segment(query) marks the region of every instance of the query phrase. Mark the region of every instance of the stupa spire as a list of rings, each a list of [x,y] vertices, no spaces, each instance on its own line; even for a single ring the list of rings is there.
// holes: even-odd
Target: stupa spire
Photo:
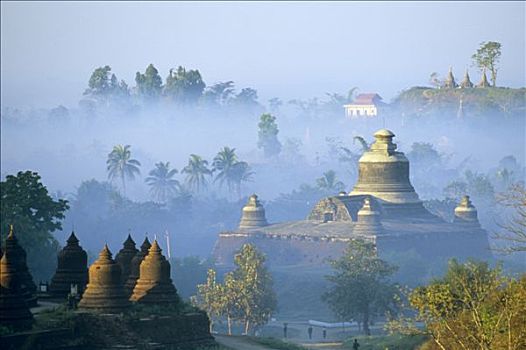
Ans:
[[[37,306],[36,289],[37,289],[32,277],[28,270],[27,263],[26,252],[20,245],[14,231],[13,225],[10,225],[10,230],[5,243],[3,256],[9,255],[9,258],[17,274],[21,286],[20,291],[22,294],[29,307]],[[1,274],[5,274],[3,270]]]
[[[91,311],[98,311],[112,313],[118,313],[123,311],[130,305],[128,299],[121,282],[121,270],[118,264],[112,259],[112,254],[106,244],[101,251],[97,260],[89,267],[89,282],[85,291],[79,304],[79,308]]]
[[[131,262],[134,257],[138,252],[138,249],[136,249],[136,244],[129,233],[127,238],[123,244],[123,248],[116,254],[115,260],[121,268],[122,272],[121,278],[123,283],[125,283],[129,277],[131,266]]]
[[[73,231],[67,240],[67,244],[59,253],[57,257],[57,268],[49,287],[51,293],[58,296],[65,297],[70,291],[71,285],[77,285],[78,292],[81,293],[85,290],[88,279],[87,254],[79,244],[79,241]]]
[[[458,86],[453,75],[452,69],[451,65],[448,72],[448,74],[444,83],[444,87],[447,88],[455,88]]]
[[[16,265],[16,261],[11,261],[11,256],[7,250],[0,260],[0,268],[1,272],[0,279],[0,325],[10,327],[19,330],[28,329],[32,327],[33,317],[24,296],[23,277],[17,270]]]
[[[135,286],[132,294],[129,300],[141,303],[152,304],[174,304],[179,302],[179,298],[175,287],[172,282],[170,275],[170,264],[162,254],[162,250],[155,239],[146,256],[140,265],[140,276]]]
[[[144,259],[148,252],[151,246],[148,237],[145,238],[139,250],[132,259],[130,263],[130,269],[129,273],[128,278],[124,284],[127,295],[131,295],[138,279],[140,275],[140,265]]]
[[[460,87],[463,88],[472,88],[473,86],[473,84],[470,79],[469,74],[467,69],[466,69],[464,77],[460,84]]]
[[[477,87],[482,88],[490,87],[491,86],[488,81],[486,73],[486,69],[484,67],[483,72],[483,73],[481,77],[481,81],[477,84]]]

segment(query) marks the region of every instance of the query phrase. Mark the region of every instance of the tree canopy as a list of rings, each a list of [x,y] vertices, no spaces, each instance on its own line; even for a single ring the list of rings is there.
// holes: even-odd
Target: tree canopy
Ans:
[[[164,94],[172,99],[176,102],[185,105],[198,103],[197,102],[202,95],[206,85],[205,84],[198,70],[186,70],[184,67],[180,66],[176,70],[170,69],[169,74],[166,79],[164,90]]]
[[[150,64],[146,69],[144,73],[137,72],[135,80],[137,85],[137,89],[139,96],[143,97],[147,101],[153,101],[157,99],[161,95],[162,89],[162,79],[154,65]]]
[[[116,145],[108,155],[107,162],[108,179],[112,180],[119,178],[121,181],[124,195],[126,192],[126,179],[134,180],[136,174],[137,175],[141,173],[139,168],[141,164],[138,160],[131,159],[131,154],[130,145]]]
[[[49,278],[55,264],[58,243],[51,233],[62,228],[61,222],[65,217],[64,213],[69,207],[68,202],[63,199],[54,200],[49,194],[47,188],[42,184],[40,175],[36,172],[26,171],[21,171],[14,175],[8,175],[5,181],[0,181],[0,221],[1,239],[3,243],[9,231],[9,225],[13,225],[19,241],[27,253],[29,267],[37,276]]]
[[[489,41],[487,42],[482,42],[476,52],[472,57],[474,64],[479,67],[481,71],[489,70],[491,73],[491,78],[493,87],[495,87],[496,83],[498,68],[498,63],[500,59],[501,53],[501,45],[499,42]]]
[[[417,310],[417,319],[425,323],[427,331],[436,346],[440,349],[462,349],[466,350],[475,349],[487,350],[492,349],[522,349],[526,347],[526,312],[526,274],[517,280],[503,276],[500,266],[492,269],[484,262],[469,261],[463,264],[451,259],[445,278],[438,279],[423,287],[419,287],[411,293],[410,298],[411,305]]]
[[[266,157],[270,157],[275,156],[279,154],[282,146],[277,137],[279,130],[276,122],[276,118],[270,114],[267,113],[260,116],[260,121],[258,125],[259,129],[258,134],[258,148],[262,148]]]
[[[393,315],[398,312],[398,289],[396,285],[390,282],[388,278],[396,271],[396,267],[390,265],[378,257],[374,244],[370,242],[361,240],[352,240],[344,253],[339,259],[330,261],[334,274],[325,277],[331,284],[330,290],[323,295],[323,299],[327,302],[335,314],[345,321],[355,320],[362,324],[365,335],[371,335],[369,326],[373,318],[388,312]]]
[[[277,299],[272,287],[272,278],[265,266],[265,257],[252,244],[244,244],[234,257],[236,269],[226,274],[223,283],[217,283],[215,270],[209,270],[207,282],[198,286],[198,293],[195,300],[200,307],[207,312],[213,325],[214,320],[224,316],[227,320],[228,332],[231,333],[231,326],[233,321],[243,324],[244,334],[248,334],[258,327],[266,324],[277,307]]]
[[[170,168],[170,162],[160,162],[155,164],[155,168],[150,171],[148,177],[144,180],[150,187],[150,192],[151,196],[160,202],[165,203],[168,199],[176,194],[180,186],[179,182],[173,178],[178,171],[175,168],[173,169]]]

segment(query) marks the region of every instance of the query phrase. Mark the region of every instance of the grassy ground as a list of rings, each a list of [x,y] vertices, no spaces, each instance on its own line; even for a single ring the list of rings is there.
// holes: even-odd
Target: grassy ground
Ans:
[[[429,339],[423,335],[404,335],[394,334],[396,335],[374,336],[359,336],[350,338],[344,342],[343,349],[352,349],[352,345],[355,338],[358,339],[358,343],[360,344],[359,350],[416,350]]]
[[[280,340],[275,338],[269,337],[248,337],[251,342],[262,345],[267,346],[270,348],[278,350],[306,350],[304,347],[291,343]]]

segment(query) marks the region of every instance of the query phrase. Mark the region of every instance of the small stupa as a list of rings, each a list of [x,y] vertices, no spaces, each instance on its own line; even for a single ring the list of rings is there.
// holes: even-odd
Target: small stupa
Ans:
[[[65,297],[70,293],[71,285],[77,285],[78,291],[81,295],[86,287],[88,280],[87,254],[79,244],[79,241],[74,232],[72,232],[65,247],[58,253],[58,262],[56,271],[51,281],[49,288],[51,294],[56,296]]]
[[[486,74],[486,69],[484,69],[483,72],[481,79],[481,80],[477,85],[478,88],[486,88],[491,86],[489,82],[488,81]]]
[[[452,68],[453,67],[450,67],[448,73],[448,74],[445,80],[444,85],[445,88],[454,88],[458,87],[458,86],[453,75]]]
[[[454,211],[455,215],[454,220],[455,223],[468,224],[472,226],[480,226],[478,219],[477,210],[471,201],[469,196],[465,195],[462,198],[459,204]]]
[[[372,207],[370,199],[367,196],[364,200],[364,204],[357,214],[357,221],[352,232],[358,234],[375,236],[383,232],[383,228],[380,219],[380,213]]]
[[[462,88],[472,88],[473,86],[473,84],[470,79],[469,74],[467,69],[466,68],[465,74],[463,79],[459,85]]]
[[[119,265],[112,259],[112,254],[106,244],[99,255],[99,258],[89,267],[89,282],[85,291],[79,303],[79,308],[84,310],[111,313],[118,313],[123,311],[130,306],[129,301],[121,282],[121,270]]]
[[[147,237],[146,237],[140,248],[140,249],[132,259],[130,265],[130,269],[129,276],[127,280],[124,285],[126,292],[129,297],[132,293],[140,274],[140,265],[146,255],[147,255],[151,245]]]
[[[23,277],[16,267],[9,251],[7,249],[0,260],[0,325],[13,328],[16,330],[23,330],[31,328],[33,321],[33,317],[28,305],[24,297],[25,291],[22,287],[22,281]]]
[[[138,303],[155,304],[176,304],[179,300],[176,289],[172,282],[170,275],[170,264],[161,253],[161,249],[155,239],[148,253],[140,265],[140,276],[131,295],[130,300]]]
[[[265,215],[265,210],[259,200],[257,195],[253,193],[249,198],[248,202],[242,210],[242,217],[240,221],[239,228],[241,230],[246,229],[250,229],[267,226],[268,224]]]
[[[138,252],[138,249],[136,248],[136,244],[133,240],[130,233],[127,238],[123,244],[123,248],[118,252],[115,258],[116,263],[121,267],[122,274],[121,279],[122,283],[125,283],[127,281],[130,274],[131,264],[132,260]]]
[[[4,255],[9,255],[9,259],[19,277],[16,279],[20,282],[19,291],[23,296],[29,307],[37,306],[36,290],[36,286],[28,269],[25,250],[20,246],[14,232],[13,225],[11,225],[9,233],[5,242]]]

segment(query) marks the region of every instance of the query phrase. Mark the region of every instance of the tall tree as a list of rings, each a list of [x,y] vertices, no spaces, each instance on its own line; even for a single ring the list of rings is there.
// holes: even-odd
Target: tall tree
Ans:
[[[494,349],[523,349],[526,345],[526,312],[526,274],[518,281],[503,277],[500,265],[493,269],[489,267],[487,263],[471,261],[461,264],[455,260],[451,260],[445,278],[435,280],[427,286],[417,288],[411,293],[410,298],[411,305],[417,310],[417,320],[424,321],[428,334],[432,337],[432,341],[442,350],[451,349],[462,349],[466,350],[477,349],[485,350]]]
[[[130,145],[123,146],[121,145],[116,145],[113,149],[108,155],[107,164],[108,177],[110,180],[114,180],[118,177],[121,181],[124,196],[126,193],[126,179],[134,180],[135,176],[141,173],[139,168],[141,164],[138,160],[131,159]]]
[[[393,315],[397,313],[398,290],[395,284],[390,283],[388,279],[395,271],[395,267],[380,259],[377,255],[376,248],[373,243],[360,240],[350,242],[343,255],[339,259],[330,261],[335,273],[326,277],[331,284],[330,290],[323,295],[323,299],[327,302],[332,310],[343,320],[356,320],[362,324],[365,335],[371,335],[369,326],[372,318],[388,311]]]
[[[238,301],[241,321],[244,323],[244,333],[248,334],[256,327],[266,324],[277,307],[277,299],[272,287],[272,279],[270,274],[265,267],[265,256],[257,250],[254,245],[248,244],[244,244],[235,256],[234,260],[236,268],[233,272],[233,276],[240,284],[240,288]]]
[[[102,105],[107,106],[112,102],[117,102],[121,103],[126,102],[129,97],[129,90],[127,84],[122,80],[119,82],[115,74],[111,74],[111,67],[107,65],[105,66],[96,68],[89,79],[88,86],[83,95],[89,96]]]
[[[331,193],[343,191],[345,187],[344,183],[337,179],[335,170],[330,170],[326,172],[322,176],[316,180],[316,184],[319,189],[323,191]]]
[[[137,71],[135,80],[136,82],[138,94],[142,97],[147,101],[156,101],[161,94],[162,90],[162,79],[157,70],[151,63],[146,69],[144,75]]]
[[[88,84],[88,88],[85,90],[84,95],[90,95],[96,98],[103,98],[109,93],[110,89],[110,82],[111,66],[107,65],[103,67],[99,67],[95,69],[90,77]]]
[[[211,106],[225,106],[229,102],[233,95],[235,90],[233,81],[228,81],[226,82],[220,82],[206,88],[203,97],[203,102]]]
[[[168,77],[166,79],[166,83],[164,89],[164,94],[172,99],[176,102],[184,105],[187,104],[195,104],[199,99],[202,96],[205,86],[200,73],[198,70],[186,70],[184,67],[180,66],[176,70],[170,69]]]
[[[476,52],[472,57],[474,64],[479,67],[482,72],[486,69],[490,71],[491,75],[492,84],[495,88],[496,84],[497,74],[498,69],[497,66],[500,59],[501,53],[501,44],[498,42],[489,41],[487,42],[482,42]]]
[[[244,88],[230,100],[230,104],[241,109],[243,111],[247,112],[252,113],[256,111],[260,111],[262,108],[258,101],[258,96],[256,90],[251,88]]]
[[[3,243],[9,231],[9,225],[13,225],[19,241],[27,253],[29,267],[35,275],[42,279],[48,279],[51,275],[56,259],[56,255],[58,248],[58,243],[51,233],[62,228],[61,221],[65,218],[64,213],[69,208],[68,201],[61,199],[55,200],[50,196],[46,187],[42,184],[40,175],[36,172],[26,171],[21,171],[14,175],[7,175],[5,181],[0,181],[0,238]]]
[[[182,173],[186,174],[185,182],[189,187],[197,192],[199,192],[207,186],[207,181],[206,177],[212,175],[212,171],[208,167],[208,162],[201,157],[191,153],[188,163],[181,172]]]
[[[214,181],[218,181],[220,186],[222,186],[226,183],[229,193],[232,189],[234,170],[234,165],[238,162],[237,157],[235,153],[235,148],[231,148],[226,146],[220,150],[214,158],[212,164],[214,172],[217,172]]]
[[[170,162],[160,162],[155,164],[155,168],[149,172],[149,176],[144,180],[150,187],[150,192],[152,196],[160,202],[165,203],[169,197],[175,195],[179,187],[179,182],[173,178],[175,174],[177,174],[177,169],[170,169]]]
[[[241,195],[241,186],[243,182],[247,182],[252,181],[252,177],[254,174],[247,162],[239,161],[233,165],[231,173],[232,182],[234,183],[235,187],[238,197],[242,196]]]
[[[270,114],[262,114],[258,125],[259,129],[258,134],[258,148],[262,148],[266,157],[271,157],[279,154],[282,146],[277,137],[279,130],[276,122],[276,118]]]
[[[235,153],[235,148],[230,148],[226,146],[218,152],[212,163],[213,167],[213,171],[217,173],[214,181],[219,181],[220,186],[227,185],[228,192],[232,194],[233,188],[239,197],[241,190],[240,190],[242,182],[250,181],[253,174],[248,163],[242,161],[238,161],[237,155]]]
[[[504,242],[505,246],[500,249],[507,253],[520,252],[526,252],[526,189],[523,183],[516,183],[511,185],[507,191],[498,194],[497,201],[502,207],[513,210],[512,211],[510,219],[500,225],[501,230],[494,236]]]
[[[206,312],[210,321],[209,326],[209,330],[212,334],[216,319],[222,315],[224,307],[223,300],[223,289],[220,283],[216,282],[216,271],[210,268],[208,271],[206,283],[197,285],[197,290],[198,292],[196,296],[192,298],[194,304]]]

